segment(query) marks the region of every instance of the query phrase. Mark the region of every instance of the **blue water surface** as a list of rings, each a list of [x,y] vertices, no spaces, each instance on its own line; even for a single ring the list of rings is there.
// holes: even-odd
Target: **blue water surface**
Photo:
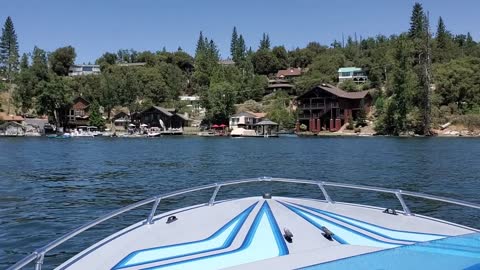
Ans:
[[[4,269],[39,247],[89,221],[113,210],[151,196],[189,187],[227,180],[264,176],[288,177],[361,184],[403,189],[462,199],[480,204],[480,139],[466,138],[282,138],[275,139],[253,138],[246,139],[183,137],[163,137],[152,139],[105,138],[76,138],[63,140],[44,138],[0,138],[0,269]],[[47,269],[59,264],[81,250],[114,232],[146,217],[150,209],[146,207],[109,221],[74,238],[48,253],[44,263]],[[218,198],[222,199],[270,192],[275,195],[322,198],[321,193],[315,186],[265,184],[225,187],[220,190]],[[480,224],[479,211],[439,203],[406,198],[409,205],[415,213],[424,214],[476,227]],[[401,209],[393,196],[367,192],[356,192],[327,187],[332,199]],[[212,191],[163,200],[159,207],[159,212],[208,201]]]

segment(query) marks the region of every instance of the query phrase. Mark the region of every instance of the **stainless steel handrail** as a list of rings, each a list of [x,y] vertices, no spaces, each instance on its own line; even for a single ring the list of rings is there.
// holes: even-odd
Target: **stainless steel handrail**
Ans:
[[[480,204],[472,203],[455,199],[421,193],[378,187],[342,183],[307,180],[283,178],[260,177],[258,178],[228,181],[200,186],[172,192],[152,197],[124,207],[111,212],[88,223],[83,225],[38,249],[6,270],[13,270],[20,269],[35,261],[35,270],[41,270],[45,254],[56,247],[83,232],[114,217],[142,206],[153,203],[152,208],[146,220],[145,225],[153,224],[153,219],[158,206],[163,199],[194,192],[209,189],[215,189],[210,199],[205,205],[214,205],[216,197],[221,187],[256,182],[281,182],[288,183],[317,185],[328,203],[334,203],[327,191],[324,187],[333,187],[372,191],[392,194],[396,196],[402,207],[405,215],[412,215],[402,196],[408,196],[449,203],[476,209],[480,209]]]

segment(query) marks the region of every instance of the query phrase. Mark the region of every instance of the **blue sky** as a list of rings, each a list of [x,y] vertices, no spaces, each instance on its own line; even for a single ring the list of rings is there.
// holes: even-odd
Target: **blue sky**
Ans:
[[[21,52],[31,52],[35,45],[48,51],[67,45],[75,46],[77,54],[77,63],[92,62],[106,51],[116,51],[121,48],[154,51],[161,50],[164,46],[169,50],[176,50],[179,46],[189,53],[193,53],[198,34],[202,30],[209,38],[213,38],[219,47],[223,57],[228,57],[231,33],[233,26],[237,26],[239,32],[244,35],[247,45],[256,48],[263,32],[269,33],[273,45],[284,44],[289,49],[305,46],[310,40],[329,45],[335,39],[341,40],[342,35],[373,36],[380,34],[389,35],[399,33],[408,29],[413,0],[343,0],[339,1],[307,0],[245,0],[241,1],[223,0],[84,0],[77,1],[63,0],[18,0],[10,1],[2,0],[0,7],[0,20],[2,25],[7,16],[11,16],[14,22],[18,37]],[[424,0],[420,1],[429,13],[434,31],[439,16],[443,17],[448,29],[456,34],[470,32],[476,41],[480,40],[480,17],[477,12],[480,8],[480,0]]]

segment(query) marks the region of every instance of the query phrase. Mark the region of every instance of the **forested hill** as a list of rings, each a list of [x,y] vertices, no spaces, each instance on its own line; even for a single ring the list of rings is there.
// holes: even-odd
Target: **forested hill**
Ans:
[[[205,122],[225,123],[235,109],[234,105],[250,100],[262,101],[268,80],[276,71],[290,67],[306,68],[307,72],[294,81],[298,94],[320,83],[337,83],[337,68],[351,66],[362,67],[367,73],[370,82],[359,86],[347,82],[339,86],[349,91],[373,89],[376,111],[376,129],[379,133],[399,135],[408,131],[429,135],[433,126],[454,119],[465,119],[480,126],[480,44],[474,41],[470,33],[451,33],[442,18],[428,18],[420,4],[414,4],[410,19],[410,28],[400,35],[368,37],[349,36],[344,40],[337,40],[328,45],[311,42],[304,47],[289,51],[283,45],[271,44],[269,35],[265,33],[258,48],[253,48],[246,44],[244,37],[235,27],[232,32],[230,57],[234,64],[230,65],[223,64],[215,42],[200,32],[195,53],[191,56],[180,48],[174,52],[167,52],[164,48],[154,52],[149,51],[121,50],[117,52],[107,52],[94,62],[101,66],[101,75],[68,77],[68,71],[75,61],[76,55],[74,47],[63,47],[49,53],[36,46],[31,53],[19,56],[17,38],[11,18],[7,18],[2,32],[0,58],[4,82],[0,87],[11,92],[18,113],[34,112],[53,116],[69,106],[74,97],[81,95],[109,111],[116,106],[128,107],[132,111],[138,111],[153,104],[182,109],[183,105],[179,100],[179,95],[199,95],[207,112]],[[140,62],[146,65],[131,66],[123,64]],[[288,102],[272,102],[288,106]],[[293,115],[288,116],[291,125]]]

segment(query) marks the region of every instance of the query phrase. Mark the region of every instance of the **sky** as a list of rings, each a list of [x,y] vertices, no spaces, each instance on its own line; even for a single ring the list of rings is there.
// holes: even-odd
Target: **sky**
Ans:
[[[16,0],[12,1],[0,0],[0,22],[2,26],[7,16],[11,16],[17,33],[21,53],[30,52],[37,46],[48,51],[52,51],[59,47],[70,45],[76,49],[77,56],[76,63],[92,63],[106,51],[115,52],[121,49],[147,50],[158,51],[164,47],[169,51],[175,51],[179,47],[193,55],[200,30],[216,42],[223,58],[228,57],[232,30],[235,25],[239,33],[243,35],[248,46],[256,49],[264,31],[269,34],[272,45],[284,45],[289,50],[298,47],[303,47],[311,41],[316,41],[328,46],[336,39],[342,41],[342,34],[363,37],[397,34],[408,30],[411,11],[415,0],[288,0],[135,0]],[[435,31],[438,17],[442,16],[448,30],[454,33],[465,33],[470,32],[475,40],[480,41],[480,17],[477,12],[480,8],[480,0],[420,0],[425,10],[429,12],[432,30]]]

